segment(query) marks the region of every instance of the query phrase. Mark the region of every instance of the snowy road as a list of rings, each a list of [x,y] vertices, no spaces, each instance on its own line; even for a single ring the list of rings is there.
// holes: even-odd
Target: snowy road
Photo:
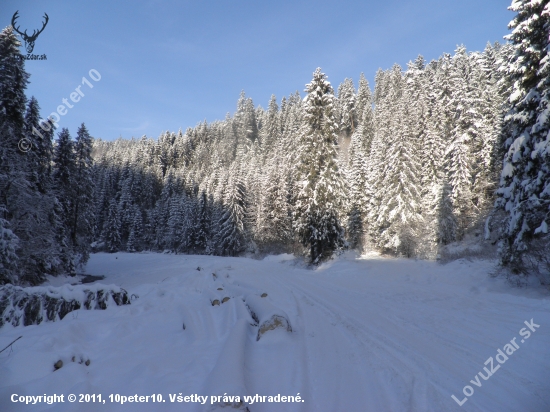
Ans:
[[[550,302],[548,295],[533,289],[513,289],[500,280],[490,279],[491,261],[459,261],[443,266],[436,263],[395,259],[346,257],[326,264],[315,270],[307,270],[289,256],[269,257],[261,261],[251,259],[149,254],[93,254],[86,273],[107,276],[101,283],[119,285],[138,297],[125,307],[111,307],[106,311],[76,311],[60,321],[22,328],[5,327],[0,330],[0,348],[22,334],[11,353],[0,353],[0,411],[119,411],[177,411],[236,410],[227,405],[171,402],[170,395],[226,395],[299,396],[304,402],[282,403],[256,402],[247,405],[250,412],[275,411],[550,411]],[[24,405],[9,401],[12,394],[22,395],[101,393],[107,404],[71,403]],[[111,404],[109,393],[128,396],[162,394],[165,403]],[[494,376],[484,372],[485,361],[492,357]],[[499,350],[511,352],[502,364],[497,362]],[[73,356],[91,361],[89,366],[70,361]],[[65,366],[54,372],[52,365],[61,358]],[[522,327],[531,330],[529,339],[519,335]],[[524,322],[532,320],[537,325],[529,329]],[[516,346],[504,347],[515,337]]]

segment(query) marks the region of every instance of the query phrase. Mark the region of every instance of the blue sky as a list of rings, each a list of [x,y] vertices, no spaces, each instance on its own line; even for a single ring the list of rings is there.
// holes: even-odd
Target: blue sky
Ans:
[[[363,71],[372,86],[376,70],[390,68],[395,62],[403,66],[421,54],[429,61],[464,44],[470,51],[483,49],[487,42],[501,41],[508,32],[507,24],[515,15],[506,9],[511,2],[502,0],[332,1],[262,1],[258,0],[194,1],[139,0],[130,2],[117,0],[67,1],[2,0],[0,19],[2,28],[10,24],[13,13],[19,9],[18,25],[29,33],[41,27],[43,12],[49,13],[49,23],[36,42],[33,54],[47,54],[47,61],[27,61],[26,68],[31,75],[27,96],[34,95],[38,100],[43,118],[53,111],[86,79],[95,87],[82,86],[83,97],[60,119],[59,126],[69,128],[73,137],[79,124],[85,122],[92,136],[108,139],[146,135],[155,138],[162,132],[184,130],[205,119],[209,122],[224,118],[227,112],[234,113],[241,89],[254,100],[255,105],[267,106],[271,94],[275,94],[278,100],[298,90],[302,93],[316,67],[321,67],[335,87],[347,76],[356,82]],[[101,80],[94,82],[89,75],[91,68],[100,72]]]

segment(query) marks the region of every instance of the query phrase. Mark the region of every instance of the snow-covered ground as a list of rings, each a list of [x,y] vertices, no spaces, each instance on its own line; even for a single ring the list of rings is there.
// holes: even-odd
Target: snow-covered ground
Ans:
[[[433,262],[346,255],[311,271],[291,255],[270,256],[262,260],[144,253],[132,254],[92,254],[86,273],[107,276],[100,284],[116,284],[135,296],[130,306],[110,306],[105,310],[71,312],[61,321],[26,327],[5,326],[0,331],[0,350],[19,336],[23,336],[9,349],[0,354],[0,411],[175,411],[234,410],[219,404],[211,405],[211,395],[254,396],[299,396],[300,402],[257,402],[246,405],[251,412],[270,411],[550,411],[550,298],[543,290],[512,288],[501,279],[488,278],[493,262],[459,260],[443,266]],[[9,401],[11,396],[64,394],[65,403],[26,405]],[[127,396],[161,394],[165,402],[116,404],[110,401],[109,394]],[[68,394],[101,394],[106,404],[67,402]],[[207,404],[171,401],[170,396],[208,395]],[[53,364],[61,359],[64,366],[55,372]]]

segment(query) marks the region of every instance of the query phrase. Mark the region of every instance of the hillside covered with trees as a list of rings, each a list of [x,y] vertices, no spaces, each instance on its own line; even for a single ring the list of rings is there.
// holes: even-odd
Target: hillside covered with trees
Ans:
[[[548,1],[515,1],[511,7],[516,12],[506,44],[488,44],[483,52],[469,52],[463,46],[428,63],[420,56],[405,68],[395,65],[390,70],[379,70],[372,89],[362,74],[356,86],[350,78],[334,89],[320,68],[315,71],[302,96],[297,92],[279,100],[273,95],[266,109],[258,106],[242,91],[234,116],[177,132],[167,132],[158,137],[111,141],[93,140],[83,124],[73,141],[67,129],[60,130],[53,145],[54,130],[40,139],[32,131],[40,121],[38,104],[34,98],[27,101],[24,93],[28,76],[19,55],[19,43],[9,27],[0,34],[0,260],[0,283],[39,283],[45,274],[74,273],[77,267],[85,263],[91,250],[138,252],[144,250],[231,256],[247,253],[289,252],[306,254],[312,263],[319,263],[345,247],[361,251],[370,248],[395,255],[435,259],[442,247],[474,232],[489,242],[499,242],[501,263],[517,272],[540,267],[549,244],[550,177],[549,104],[550,76],[549,49],[550,10]],[[21,151],[17,143],[28,138],[33,150]]]

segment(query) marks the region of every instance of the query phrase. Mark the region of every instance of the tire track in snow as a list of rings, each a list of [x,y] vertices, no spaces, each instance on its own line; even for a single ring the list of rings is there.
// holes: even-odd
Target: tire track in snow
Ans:
[[[385,379],[398,380],[400,375],[395,371],[388,369],[376,354],[374,359],[367,356],[368,351],[380,343],[365,339],[365,344],[358,337],[358,329],[333,310],[320,302],[315,296],[294,283],[290,286],[279,279],[272,279],[294,296],[299,313],[303,316],[300,333],[305,356],[304,375],[312,379],[308,383],[311,389],[308,401],[310,411],[328,411],[345,409],[356,410],[364,409],[365,405],[376,406],[376,410],[403,410],[402,406],[395,401],[395,393],[380,385]],[[363,371],[374,370],[376,376],[367,376]],[[327,382],[320,382],[319,376],[330,377]],[[338,360],[346,359],[344,364],[337,363]],[[323,360],[320,368],[319,357]],[[385,392],[385,396],[379,395]]]
[[[379,324],[375,327],[362,324],[347,314],[356,312],[357,308],[352,306],[330,303],[319,298],[326,291],[317,287],[317,294],[312,293],[311,288],[317,286],[309,284],[310,290],[304,290],[293,277],[284,281],[278,280],[278,283],[293,293],[300,292],[306,305],[306,312],[309,308],[311,320],[317,320],[325,317],[331,320],[329,324],[336,327],[346,339],[355,363],[350,365],[357,369],[357,364],[362,364],[363,370],[371,370],[375,374],[372,378],[350,395],[351,399],[357,399],[362,389],[371,388],[364,400],[367,404],[379,403],[377,410],[425,410],[428,404],[440,403],[441,399],[431,399],[432,403],[424,396],[428,393],[428,386],[440,387],[436,383],[429,380],[425,371],[427,364],[424,359],[417,359],[418,355],[401,344],[399,340],[390,339],[388,335],[379,331],[387,331]],[[391,388],[380,383],[385,381],[391,382]],[[345,399],[341,399],[335,405],[346,404]],[[386,327],[391,322],[387,319],[382,323]],[[399,404],[396,399],[409,400]],[[392,325],[392,329],[397,329],[396,325]],[[337,297],[330,302],[338,301]],[[330,396],[337,397],[338,393]],[[318,306],[318,310],[312,309]]]
[[[227,302],[210,308],[210,317],[217,326],[217,331],[210,335],[218,337],[220,348],[212,369],[208,375],[204,387],[205,393],[223,395],[224,393],[241,396],[248,395],[296,395],[294,381],[290,379],[280,379],[286,370],[293,370],[296,356],[292,356],[293,350],[292,340],[286,331],[281,335],[269,330],[258,342],[256,338],[260,325],[253,325],[254,321],[246,305],[246,295],[261,295],[253,286],[234,280],[223,281],[215,277],[213,282],[208,282],[201,293],[210,299],[216,297],[222,302],[221,295],[231,296]],[[220,404],[206,407],[206,410],[226,409],[258,412],[281,411],[281,404],[273,403],[259,403],[248,406],[248,410],[245,405],[224,405]],[[302,411],[302,404],[285,404],[286,411]],[[257,298],[255,305],[262,304]],[[284,359],[279,355],[284,354]]]

